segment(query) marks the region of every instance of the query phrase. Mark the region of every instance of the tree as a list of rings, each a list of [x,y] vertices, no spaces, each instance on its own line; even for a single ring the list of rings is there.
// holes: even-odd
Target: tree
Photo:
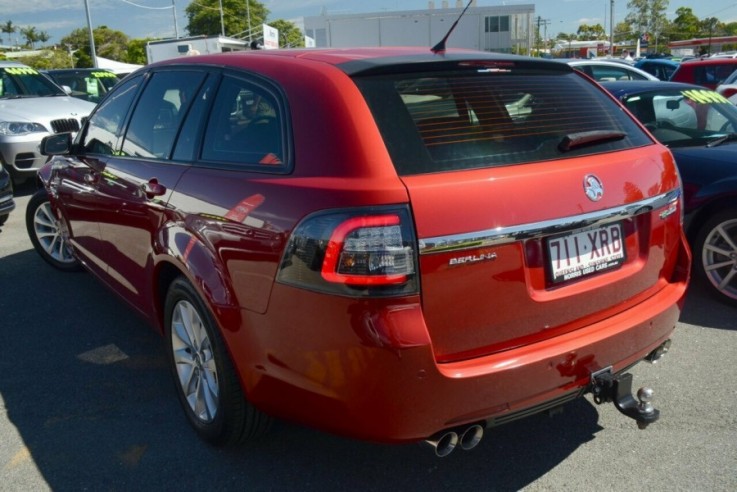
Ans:
[[[669,4],[669,0],[629,0],[627,7],[629,11],[624,20],[634,27],[638,34],[649,34],[656,36],[663,30],[667,23],[667,19],[665,14]]]
[[[694,14],[692,9],[687,7],[681,7],[676,10],[676,16],[670,25],[668,33],[670,40],[682,40],[695,38],[699,36],[700,26],[699,18]]]
[[[101,26],[93,30],[93,34],[96,51],[96,55],[118,61],[123,61],[127,59],[127,54],[129,39],[123,32],[111,29],[106,26]],[[73,50],[78,50],[75,54],[75,67],[93,67],[89,44],[89,34],[87,29],[80,28],[75,30],[67,36],[61,39],[61,43]]]
[[[8,20],[5,24],[3,24],[1,29],[4,34],[5,32],[8,36],[8,43],[10,44],[12,43],[11,38],[12,34],[14,34],[19,29],[13,24],[12,20]]]
[[[34,26],[29,26],[20,29],[21,34],[23,35],[27,42],[27,46],[34,50],[35,43],[39,41],[44,42],[48,41],[50,37],[46,32],[42,31],[38,32]]]
[[[188,19],[187,29],[190,35],[217,35],[222,33],[221,24],[220,1],[222,1],[222,22],[225,36],[244,37],[248,36],[249,25],[254,33],[266,20],[270,11],[262,4],[256,0],[199,0],[191,3],[184,9]]]
[[[633,39],[636,37],[636,33],[633,32],[633,28],[631,24],[627,21],[623,21],[616,24],[614,31],[614,43],[625,42]]]
[[[41,54],[29,57],[23,57],[16,60],[19,62],[39,70],[44,70],[62,68],[69,68],[71,65],[71,61],[68,53],[64,50],[50,49],[43,49]]]
[[[127,63],[145,65],[147,62],[147,57],[146,46],[148,42],[154,40],[151,38],[146,38],[144,39],[133,39],[128,44],[126,56],[123,61]]]
[[[267,22],[272,27],[278,29],[280,40],[280,47],[290,48],[291,47],[304,47],[304,36],[301,30],[292,22],[281,19]]]
[[[579,40],[598,40],[606,38],[606,34],[605,30],[601,24],[597,24],[592,26],[585,24],[581,24],[579,27],[577,32]]]

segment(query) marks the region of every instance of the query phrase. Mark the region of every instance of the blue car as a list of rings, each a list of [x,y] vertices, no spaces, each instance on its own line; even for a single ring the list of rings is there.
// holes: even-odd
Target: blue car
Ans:
[[[678,67],[680,63],[669,59],[661,58],[644,58],[636,62],[634,66],[657,77],[659,79],[667,82]]]
[[[720,300],[737,306],[737,108],[721,95],[701,86],[671,82],[605,82],[600,84],[619,100],[649,129],[653,136],[671,150],[683,181],[686,232],[693,252],[694,274]]]

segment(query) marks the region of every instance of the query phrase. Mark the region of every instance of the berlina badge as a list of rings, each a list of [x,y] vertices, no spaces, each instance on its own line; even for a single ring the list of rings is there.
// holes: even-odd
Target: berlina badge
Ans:
[[[584,181],[584,190],[586,195],[590,200],[595,202],[600,200],[603,196],[604,190],[603,185],[600,179],[596,175],[590,174],[585,176]]]

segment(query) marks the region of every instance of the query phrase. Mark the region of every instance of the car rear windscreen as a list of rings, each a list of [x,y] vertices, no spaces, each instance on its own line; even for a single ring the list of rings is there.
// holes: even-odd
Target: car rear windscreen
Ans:
[[[365,76],[355,76],[354,80],[366,98],[399,174],[404,175],[520,164],[608,152],[646,145],[653,143],[625,112],[604,93],[575,73],[528,69],[493,70],[481,69]]]

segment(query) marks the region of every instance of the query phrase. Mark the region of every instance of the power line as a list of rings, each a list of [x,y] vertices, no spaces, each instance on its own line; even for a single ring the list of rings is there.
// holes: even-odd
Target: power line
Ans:
[[[172,6],[160,7],[153,7],[141,5],[135,3],[128,0],[120,0],[121,2],[137,7],[152,10],[165,10],[174,8],[172,4]]]

